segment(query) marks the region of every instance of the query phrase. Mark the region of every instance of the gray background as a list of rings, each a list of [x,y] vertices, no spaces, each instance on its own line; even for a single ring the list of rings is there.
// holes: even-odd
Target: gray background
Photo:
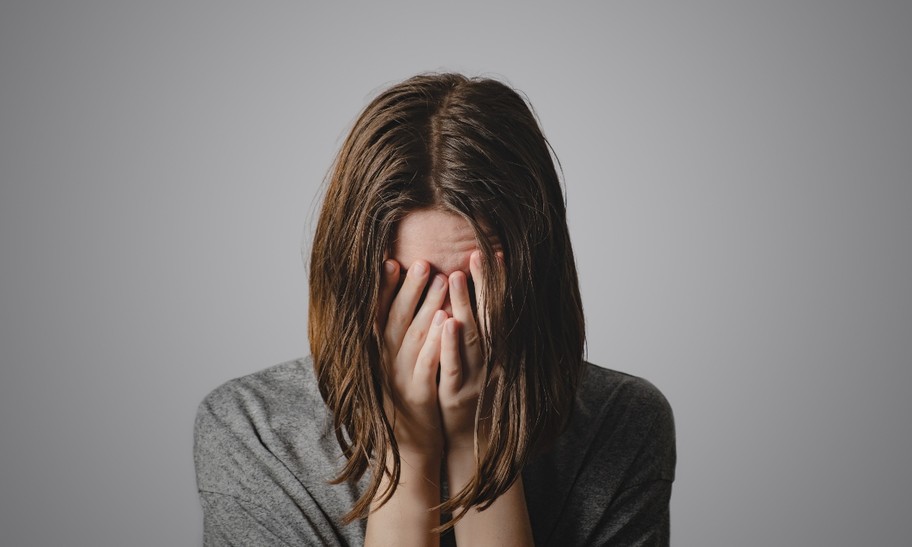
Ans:
[[[0,545],[151,546],[199,544],[202,528],[190,454],[195,405],[220,382],[306,353],[306,279],[300,249],[311,233],[321,180],[355,115],[381,87],[420,71],[446,69],[503,77],[529,95],[564,166],[572,233],[581,273],[592,362],[647,377],[664,391],[676,411],[679,463],[672,508],[673,544],[683,546],[906,545],[912,505],[910,398],[912,375],[912,5],[889,1],[615,2],[560,8],[534,3],[402,3],[321,6],[295,2],[179,1],[5,1],[0,12]]]

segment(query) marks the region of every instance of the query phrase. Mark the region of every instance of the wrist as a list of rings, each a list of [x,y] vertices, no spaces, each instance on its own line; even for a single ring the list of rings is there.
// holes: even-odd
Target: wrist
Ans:
[[[399,449],[400,472],[405,473],[415,471],[419,471],[423,473],[430,472],[438,475],[443,461],[443,453],[436,451],[423,451],[405,450]],[[392,464],[394,455],[391,451],[387,453],[387,468],[392,471]]]
[[[390,484],[392,477],[385,473],[381,479],[381,486],[372,502],[365,535],[365,545],[439,545],[439,535],[432,530],[440,525],[440,513],[437,507],[440,502],[440,457],[423,452],[400,451],[400,473],[396,484]],[[383,494],[390,486],[394,487],[392,495],[382,503]],[[394,456],[390,450],[387,454],[388,470],[392,468],[391,460]]]
[[[459,490],[472,480],[477,470],[477,465],[474,451],[474,447],[469,446],[463,447],[448,449],[445,455],[445,460],[447,480],[451,488],[451,492],[455,492]]]
[[[395,491],[392,499],[399,499],[398,504],[407,504],[414,507],[429,508],[439,503],[440,495],[441,471],[441,460],[422,453],[404,453],[400,452],[400,463],[398,480],[395,484]],[[387,486],[392,486],[393,456],[391,450],[387,455],[387,471],[381,479],[381,486],[374,501],[378,501],[381,497]]]

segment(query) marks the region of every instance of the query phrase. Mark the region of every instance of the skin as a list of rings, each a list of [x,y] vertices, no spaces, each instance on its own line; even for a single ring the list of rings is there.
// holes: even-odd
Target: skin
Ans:
[[[439,545],[439,535],[430,531],[441,523],[439,511],[441,470],[445,469],[452,492],[460,490],[475,473],[474,444],[475,411],[484,376],[478,323],[471,305],[469,278],[482,279],[484,265],[471,225],[458,215],[434,209],[411,212],[400,222],[392,256],[385,261],[377,326],[384,335],[385,362],[390,364],[391,391],[383,403],[391,418],[402,461],[400,482],[395,493],[382,508],[376,503],[367,521],[366,545]],[[532,545],[532,535],[521,478],[485,511],[470,510],[455,528],[456,542],[465,545]],[[484,295],[478,283],[474,294],[479,310],[484,310]],[[488,449],[480,427],[480,451]],[[427,293],[418,311],[414,312],[426,288]],[[499,256],[495,267],[504,267]]]

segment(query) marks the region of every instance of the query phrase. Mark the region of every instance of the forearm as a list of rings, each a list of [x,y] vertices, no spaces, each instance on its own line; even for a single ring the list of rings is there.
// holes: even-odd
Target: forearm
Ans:
[[[378,500],[373,504],[367,522],[365,545],[439,546],[439,534],[431,531],[440,525],[440,514],[438,509],[432,509],[440,504],[440,460],[433,458],[418,458],[402,455],[399,485],[392,497],[381,507]],[[389,484],[389,478],[385,476],[378,492],[378,499]]]
[[[456,543],[460,545],[481,546],[493,545],[502,546],[530,546],[534,544],[521,475],[512,486],[489,507],[483,511],[479,511],[475,508],[470,509],[455,526]],[[474,459],[467,454],[462,457],[450,457],[447,461],[447,476],[452,494],[458,492],[472,477],[475,468]]]

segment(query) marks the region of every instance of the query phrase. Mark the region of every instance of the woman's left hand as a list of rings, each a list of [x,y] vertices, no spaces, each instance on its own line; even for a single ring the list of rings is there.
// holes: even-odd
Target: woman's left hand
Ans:
[[[438,388],[438,397],[448,460],[458,457],[470,457],[474,463],[475,421],[478,399],[484,389],[485,375],[481,333],[484,325],[476,321],[472,308],[467,278],[463,271],[455,271],[449,275],[449,293],[453,316],[445,322],[441,340],[440,369],[440,380]],[[475,282],[475,295],[480,321],[484,321],[483,260],[480,251],[475,251],[470,258],[470,271]],[[487,444],[485,423],[481,423],[479,429],[479,448],[483,454]]]
[[[475,291],[478,313],[478,322],[473,314],[466,275],[461,271],[453,272],[449,277],[449,292],[453,317],[445,322],[441,339],[440,374],[438,397],[445,440],[447,475],[451,496],[466,487],[477,477],[478,469],[475,457],[475,419],[479,397],[484,389],[486,375],[481,334],[485,329],[486,309],[484,290],[484,266],[480,252],[475,251],[470,259],[470,271],[475,282]],[[505,493],[501,494],[484,512],[469,509],[455,525],[456,543],[463,545],[530,545],[534,543],[521,474]],[[483,409],[478,426],[479,457],[483,457],[488,449],[489,412]],[[496,267],[503,268],[502,256],[495,255]]]

